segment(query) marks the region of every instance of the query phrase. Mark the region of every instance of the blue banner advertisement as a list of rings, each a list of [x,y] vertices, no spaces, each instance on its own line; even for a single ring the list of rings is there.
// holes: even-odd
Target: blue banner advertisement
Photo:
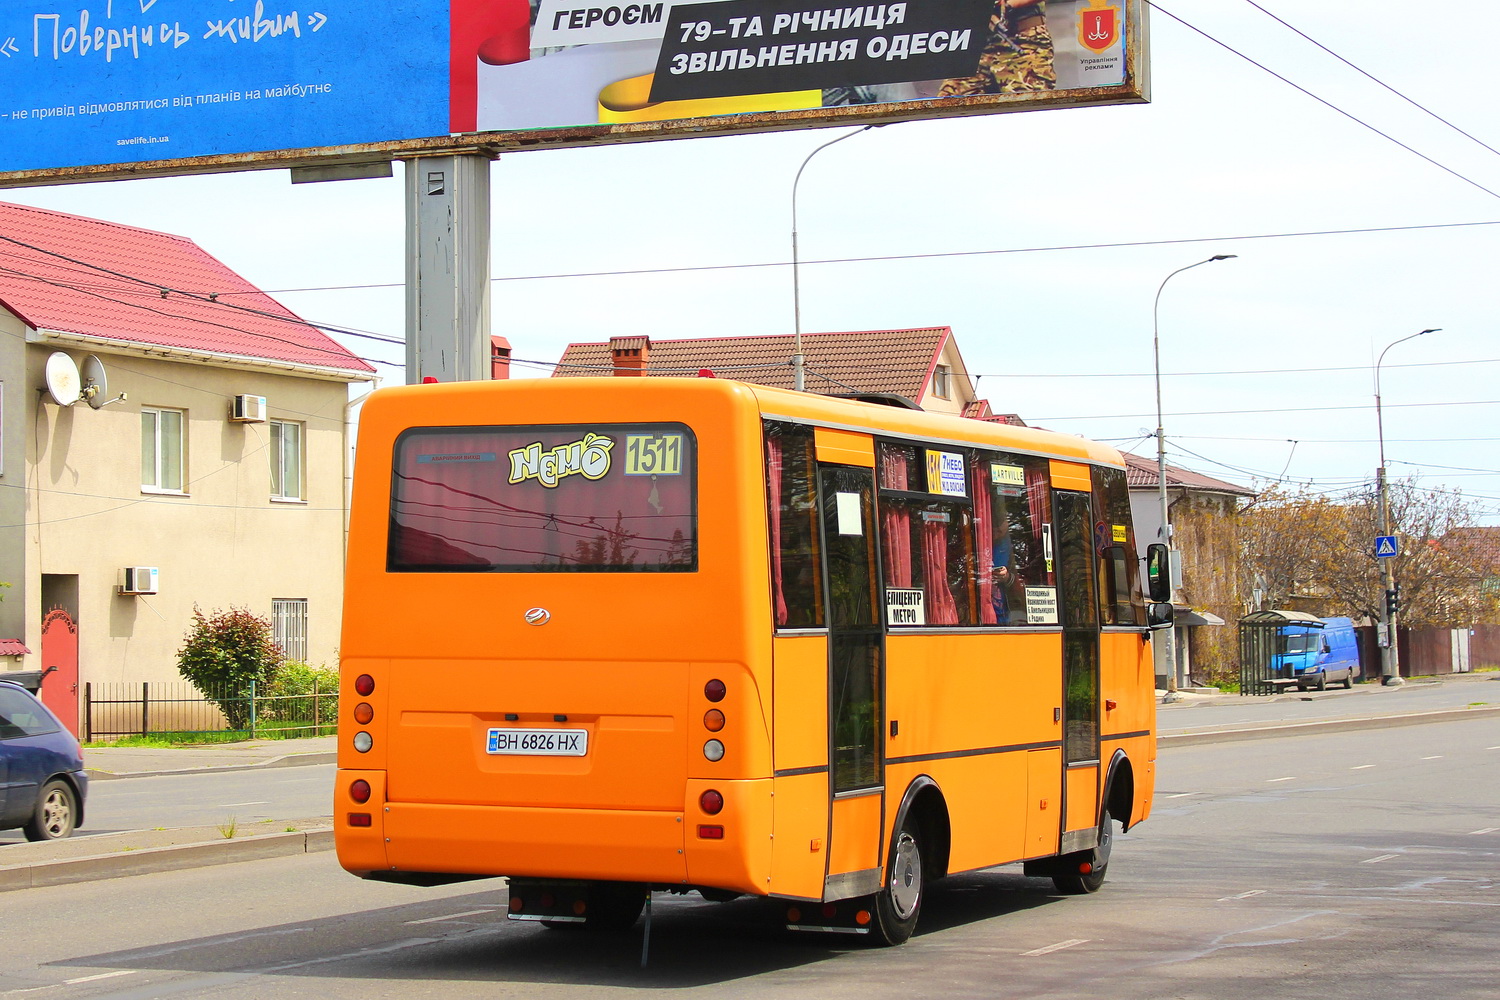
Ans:
[[[103,0],[6,0],[0,12],[0,172],[232,155],[264,151],[370,143],[444,135],[448,132],[449,3],[443,0]]]

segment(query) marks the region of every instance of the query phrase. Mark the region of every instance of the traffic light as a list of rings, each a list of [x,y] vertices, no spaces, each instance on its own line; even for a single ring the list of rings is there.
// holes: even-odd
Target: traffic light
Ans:
[[[1399,585],[1397,585],[1385,591],[1386,609],[1388,620],[1394,618],[1399,615],[1400,609],[1400,594]]]

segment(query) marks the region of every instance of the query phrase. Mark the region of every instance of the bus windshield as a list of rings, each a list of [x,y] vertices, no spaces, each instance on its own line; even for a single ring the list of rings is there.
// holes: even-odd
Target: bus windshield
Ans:
[[[390,572],[620,572],[693,571],[697,564],[695,442],[691,430],[680,424],[614,424],[443,428],[417,428],[403,434],[395,444],[387,565]]]

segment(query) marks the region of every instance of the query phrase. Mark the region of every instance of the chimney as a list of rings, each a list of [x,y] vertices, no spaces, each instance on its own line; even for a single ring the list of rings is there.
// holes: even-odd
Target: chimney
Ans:
[[[612,337],[609,342],[614,376],[645,376],[650,346],[649,337],[637,336],[633,337]]]
[[[499,336],[491,336],[491,380],[504,380],[509,378],[511,347],[507,338]]]

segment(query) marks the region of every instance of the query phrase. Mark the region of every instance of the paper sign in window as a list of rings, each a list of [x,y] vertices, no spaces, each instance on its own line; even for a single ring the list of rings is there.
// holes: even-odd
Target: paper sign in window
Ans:
[[[861,512],[860,493],[835,493],[837,530],[840,535],[858,536],[863,534]]]
[[[1059,624],[1058,590],[1053,587],[1025,587],[1027,623],[1034,625]]]

